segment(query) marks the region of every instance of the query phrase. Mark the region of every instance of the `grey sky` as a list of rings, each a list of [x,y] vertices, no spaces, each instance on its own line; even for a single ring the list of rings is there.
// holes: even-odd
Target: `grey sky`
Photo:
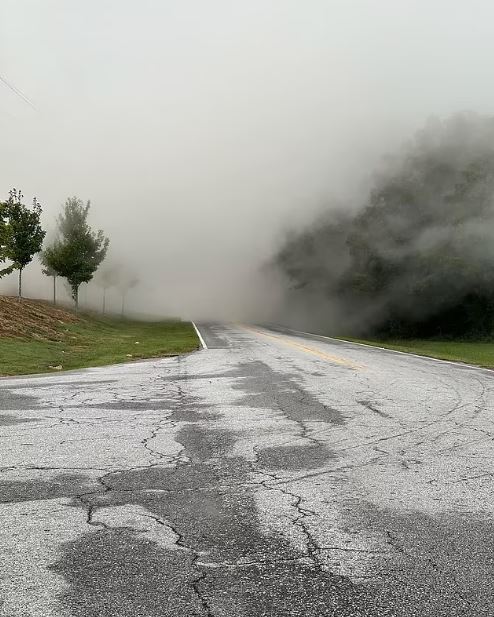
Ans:
[[[492,34],[494,7],[489,1],[442,1],[221,0],[139,0],[2,0],[0,7],[0,73],[34,103],[36,111],[0,82],[1,192],[18,185],[29,199],[35,193],[44,206],[47,226],[66,197],[74,194],[93,201],[93,221],[109,232],[114,253],[135,261],[135,268],[145,282],[139,295],[147,308],[193,314],[225,306],[238,315],[251,281],[245,278],[267,256],[284,228],[306,218],[331,195],[343,196],[362,185],[379,157],[405,140],[430,115],[444,116],[466,108],[489,114],[494,110],[494,84],[490,76],[494,45]],[[48,283],[36,283],[32,270],[31,285],[49,295]]]

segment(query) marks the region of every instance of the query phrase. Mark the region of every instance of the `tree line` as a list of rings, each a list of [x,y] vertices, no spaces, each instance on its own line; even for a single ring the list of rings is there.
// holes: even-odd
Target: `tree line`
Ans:
[[[0,270],[0,277],[18,270],[18,297],[22,299],[22,272],[30,264],[36,254],[40,254],[44,274],[53,277],[54,289],[54,301],[56,301],[56,278],[63,277],[68,283],[77,309],[80,284],[89,282],[106,256],[110,241],[101,230],[94,231],[88,223],[88,217],[90,209],[90,202],[85,203],[76,197],[67,199],[57,220],[57,232],[54,240],[43,248],[46,233],[41,224],[42,206],[35,197],[31,208],[23,203],[24,196],[19,189],[12,189],[7,200],[0,202],[0,264],[8,264]]]
[[[290,283],[287,304],[301,305],[307,319],[317,313],[318,327],[327,331],[393,337],[492,337],[494,333],[494,119],[466,112],[443,121],[431,120],[400,153],[390,158],[374,178],[373,185],[363,204],[342,210],[330,206],[323,216],[305,229],[296,231],[288,238],[275,259],[276,265]]]

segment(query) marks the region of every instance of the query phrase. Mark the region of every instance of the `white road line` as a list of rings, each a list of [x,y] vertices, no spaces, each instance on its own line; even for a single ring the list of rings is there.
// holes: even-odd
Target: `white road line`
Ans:
[[[294,334],[304,335],[310,337],[354,345],[380,350],[391,353],[414,357],[423,360],[428,360],[439,363],[448,364],[459,367],[492,372],[492,370],[486,367],[464,363],[460,361],[454,361],[423,355],[382,347],[375,345],[368,344],[332,337],[317,334],[303,331],[296,330],[282,326],[283,329]]]
[[[208,348],[198,328],[194,322],[191,322],[195,330],[200,342],[202,347],[207,350]]]

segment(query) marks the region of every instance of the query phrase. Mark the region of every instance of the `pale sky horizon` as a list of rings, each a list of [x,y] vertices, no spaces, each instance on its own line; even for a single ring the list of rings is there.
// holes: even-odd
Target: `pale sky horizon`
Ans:
[[[494,112],[494,86],[489,77],[494,45],[491,33],[494,7],[490,2],[360,1],[312,0],[306,4],[294,0],[130,1],[4,0],[0,6],[0,75],[27,97],[34,107],[0,82],[1,192],[5,197],[12,186],[20,187],[29,202],[34,194],[44,206],[44,221],[49,229],[66,197],[76,195],[93,203],[92,222],[110,235],[113,260],[131,263],[143,283],[134,307],[182,315],[240,316],[265,290],[255,291],[254,272],[269,256],[286,228],[308,221],[315,211],[332,199],[357,199],[381,156],[396,149],[432,116],[445,117],[466,109],[489,115]],[[26,274],[26,292],[49,296],[49,286],[34,264]]]

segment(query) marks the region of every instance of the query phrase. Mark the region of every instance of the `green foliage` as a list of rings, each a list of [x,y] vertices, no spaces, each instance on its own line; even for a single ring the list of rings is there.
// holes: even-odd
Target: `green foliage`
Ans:
[[[7,259],[6,253],[7,233],[8,225],[7,206],[7,202],[0,202],[0,263],[4,264]],[[9,274],[14,270],[14,266],[12,265],[7,267],[0,269],[0,277]]]
[[[102,229],[96,232],[92,230],[87,221],[90,205],[89,201],[85,205],[80,199],[73,197],[66,200],[63,211],[58,220],[58,227],[59,235],[53,244],[44,251],[43,258],[43,263],[48,270],[66,278],[71,288],[73,297],[77,306],[79,285],[90,281],[106,255],[109,243],[109,239],[105,237]]]
[[[12,189],[9,194],[9,199],[0,205],[0,217],[1,261],[8,260],[12,262],[10,266],[1,271],[0,275],[12,272],[15,268],[19,270],[19,295],[21,295],[21,272],[32,260],[33,256],[40,251],[46,232],[42,229],[40,219],[42,211],[41,207],[35,197],[31,210],[22,203],[23,195],[19,190]]]
[[[62,252],[57,249],[59,243],[55,243],[45,248],[41,254],[40,259],[43,267],[42,272],[47,276],[60,276],[60,271],[63,267],[62,260]]]
[[[365,204],[356,214],[338,215],[332,212],[304,232],[291,236],[277,258],[277,262],[299,294],[316,294],[320,301],[337,306],[344,331],[387,336],[465,336],[491,336],[494,331],[494,120],[464,113],[445,122],[431,123],[417,135],[404,154],[394,159],[377,178]]]
[[[52,254],[52,247],[48,247],[41,253],[40,260],[43,266],[42,270],[43,274],[50,277],[54,277],[58,276],[57,271],[53,268],[51,264]]]

